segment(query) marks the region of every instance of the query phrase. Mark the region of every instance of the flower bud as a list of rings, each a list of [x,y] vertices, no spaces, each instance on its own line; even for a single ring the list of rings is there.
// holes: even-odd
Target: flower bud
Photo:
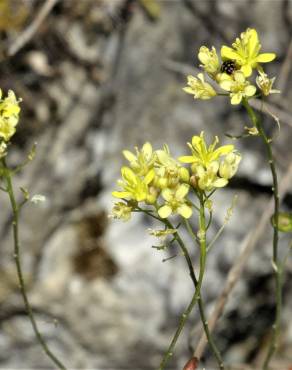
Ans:
[[[168,179],[165,177],[161,178],[158,180],[158,186],[162,189],[164,189],[168,187]]]
[[[182,166],[179,170],[179,176],[182,181],[187,183],[188,181],[189,183],[190,177],[189,172],[187,168],[183,167]]]
[[[195,175],[193,175],[190,177],[190,181],[189,181],[192,187],[193,186],[195,188],[196,188],[198,184],[197,179]]]
[[[239,153],[235,153],[233,152],[228,154],[220,165],[219,172],[220,176],[226,179],[229,179],[233,177],[237,171],[239,163],[240,163],[241,159],[241,155]]]

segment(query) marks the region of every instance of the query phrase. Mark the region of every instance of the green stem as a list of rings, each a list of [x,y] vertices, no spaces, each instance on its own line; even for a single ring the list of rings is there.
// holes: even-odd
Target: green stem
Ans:
[[[206,236],[205,238],[206,231],[204,207],[203,199],[201,197],[200,202],[200,216],[199,220],[201,233],[204,237],[200,239],[200,248],[201,252],[200,259],[200,271],[198,280],[197,281],[191,259],[187,249],[183,241],[178,232],[176,234],[176,239],[182,250],[189,268],[190,275],[195,287],[195,292],[187,308],[181,316],[179,324],[177,329],[167,351],[164,356],[160,365],[159,370],[163,370],[165,367],[168,360],[173,354],[173,350],[187,320],[194,306],[198,302],[200,314],[204,329],[210,346],[217,360],[220,369],[224,370],[224,365],[219,351],[216,346],[212,336],[209,330],[208,323],[206,319],[204,304],[201,298],[200,292],[205,269],[206,253]],[[162,220],[169,228],[173,228],[173,225],[167,220]],[[190,236],[194,236],[193,231]]]
[[[53,362],[59,369],[66,369],[59,359],[51,352],[41,334],[38,329],[37,323],[36,323],[32,309],[27,296],[21,265],[19,234],[18,228],[19,222],[19,208],[16,202],[14,194],[12,180],[12,176],[10,171],[7,167],[4,159],[2,159],[2,163],[5,169],[5,177],[7,189],[13,213],[13,227],[14,249],[14,259],[16,266],[19,283],[19,286],[23,299],[27,313],[32,325],[34,332],[39,343],[46,354]]]
[[[273,331],[267,354],[263,366],[263,370],[267,370],[269,366],[270,361],[276,350],[278,345],[278,340],[280,333],[280,328],[282,304],[282,293],[281,270],[279,263],[278,256],[278,230],[279,208],[279,200],[278,183],[276,170],[274,158],[272,150],[271,141],[266,135],[262,125],[261,120],[257,116],[252,108],[246,99],[244,99],[243,104],[246,109],[249,116],[252,122],[257,129],[266,147],[267,154],[273,181],[273,187],[272,187],[274,199],[274,208],[273,227],[274,231],[273,238],[273,260],[274,272],[276,295],[276,309],[275,318],[273,326]]]
[[[209,328],[205,313],[205,306],[200,294],[198,301],[199,308],[200,314],[201,319],[205,333],[206,336],[211,349],[216,359],[220,369],[224,370],[224,365],[222,357],[216,345],[212,335],[209,329]],[[180,237],[180,239],[182,245],[181,247],[184,253],[186,260],[188,264],[191,277],[195,287],[197,286],[197,282],[195,274],[190,257],[188,251]],[[187,219],[185,223],[186,223],[188,231],[191,235],[194,241],[195,239],[196,242],[196,238],[191,228],[191,226],[188,220]]]

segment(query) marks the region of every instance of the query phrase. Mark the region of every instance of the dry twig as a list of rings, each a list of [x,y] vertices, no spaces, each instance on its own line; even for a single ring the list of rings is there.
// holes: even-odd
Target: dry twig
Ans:
[[[35,35],[41,25],[49,14],[50,12],[59,0],[46,0],[33,21],[15,40],[8,49],[7,52],[7,56],[9,57],[13,56],[29,42]]]

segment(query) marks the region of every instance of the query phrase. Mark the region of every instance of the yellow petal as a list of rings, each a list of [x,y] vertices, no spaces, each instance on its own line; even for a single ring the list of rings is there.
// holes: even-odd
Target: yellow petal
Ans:
[[[131,196],[131,193],[127,192],[125,192],[113,191],[112,193],[112,197],[113,196],[117,198],[127,198]]]
[[[245,78],[244,74],[240,71],[236,71],[235,73],[234,71],[234,79],[236,82],[243,83],[245,82]]]
[[[158,213],[160,217],[164,219],[165,218],[169,217],[171,215],[172,211],[171,207],[166,205],[165,205],[160,208],[159,207]]]
[[[158,159],[160,163],[165,164],[168,162],[169,157],[167,153],[163,150],[157,150],[156,153]]]
[[[228,180],[223,178],[219,178],[213,182],[213,186],[219,188],[226,186],[228,182]]]
[[[128,167],[125,167],[125,166],[121,168],[121,172],[122,176],[128,183],[132,183],[132,184],[137,182],[137,180],[136,176],[132,170]]]
[[[142,151],[146,159],[149,160],[151,158],[152,154],[152,145],[148,142],[147,142],[143,145],[142,150]]]
[[[257,54],[260,48],[259,40],[257,32],[255,29],[249,29],[248,32],[249,39],[248,40],[248,50],[249,56],[252,56]]]
[[[224,80],[219,83],[221,88],[224,90],[229,91],[230,91],[233,84],[234,83],[230,80]]]
[[[245,77],[249,77],[252,73],[252,67],[248,64],[244,65],[243,65],[240,70],[242,71]]]
[[[190,94],[194,95],[195,93],[195,91],[190,87],[184,87],[182,90],[187,93]]]
[[[199,80],[203,83],[206,81],[204,81],[204,77],[203,73],[199,73],[197,76]]]
[[[274,53],[262,53],[257,56],[256,61],[260,63],[265,63],[273,61],[276,57],[276,54]]]
[[[178,158],[179,161],[183,163],[192,163],[196,161],[196,159],[192,156],[182,156]]]
[[[192,208],[185,204],[182,204],[182,205],[178,207],[177,212],[183,217],[187,219],[191,217],[192,213]]]
[[[241,59],[237,52],[231,48],[226,46],[222,46],[221,51],[221,56],[223,60],[229,59],[234,60],[241,60]]]
[[[208,172],[212,172],[213,174],[217,174],[219,167],[219,161],[213,161],[208,165],[207,170]]]
[[[171,190],[167,188],[168,189],[163,189],[162,194],[161,194],[163,198],[167,201],[171,201],[173,198],[173,194]]]
[[[176,199],[178,200],[182,200],[187,194],[189,190],[189,185],[185,184],[181,184],[183,185],[180,185],[176,191],[175,196]]]
[[[240,93],[236,93],[238,94],[233,94],[231,98],[231,103],[232,105],[236,105],[240,103],[242,99],[242,94]]]
[[[228,145],[226,145],[222,146],[215,150],[211,157],[211,160],[214,160],[218,158],[223,155],[225,155],[233,151],[234,149],[234,145],[230,144]]]
[[[250,96],[249,97],[254,95],[256,91],[256,87],[252,85],[248,85],[247,87],[246,85],[244,92],[246,96]]]
[[[143,181],[144,183],[148,185],[153,180],[155,176],[155,172],[153,169],[149,171],[145,177]]]
[[[122,152],[125,158],[130,162],[132,162],[136,160],[136,156],[131,152],[127,150],[123,150],[123,152]]]

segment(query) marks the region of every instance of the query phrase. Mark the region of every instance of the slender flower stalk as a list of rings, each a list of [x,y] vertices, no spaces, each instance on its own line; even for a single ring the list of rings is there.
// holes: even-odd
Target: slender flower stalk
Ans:
[[[6,188],[1,189],[8,193],[13,215],[13,220],[12,224],[13,228],[14,248],[14,259],[17,271],[17,274],[19,282],[19,286],[26,310],[34,332],[38,341],[46,355],[48,356],[58,369],[66,369],[62,363],[51,351],[48,347],[44,339],[39,330],[27,295],[26,290],[22,269],[20,252],[19,231],[19,212],[21,207],[24,203],[18,205],[16,201],[13,188],[12,175],[11,170],[7,167],[6,162],[4,157],[1,160],[4,171],[3,175],[6,183]]]
[[[165,367],[167,362],[172,355],[174,348],[186,322],[196,303],[198,303],[200,315],[203,326],[208,342],[221,370],[224,370],[224,364],[221,355],[209,330],[208,323],[206,318],[204,304],[201,295],[201,288],[205,269],[206,259],[206,227],[204,201],[202,195],[200,198],[200,211],[199,218],[200,230],[199,234],[200,236],[199,240],[200,248],[200,267],[199,278],[197,280],[191,259],[188,251],[179,233],[176,233],[176,239],[182,251],[188,265],[190,275],[195,287],[195,291],[191,300],[188,306],[181,316],[179,324],[167,351],[164,356],[160,365],[159,370],[163,370]],[[193,236],[195,241],[195,235],[191,232],[188,220],[186,220],[186,226],[191,236]],[[166,226],[173,229],[173,226],[169,220],[164,220]]]
[[[273,181],[273,188],[272,186],[274,201],[273,232],[273,263],[276,294],[276,310],[271,341],[270,341],[267,354],[263,366],[263,370],[267,370],[269,366],[270,361],[278,346],[278,340],[280,333],[282,302],[282,281],[281,274],[282,268],[281,268],[278,256],[278,232],[279,210],[279,202],[278,181],[274,158],[272,150],[271,141],[267,136],[262,125],[261,121],[252,108],[246,99],[244,99],[243,104],[246,109],[251,121],[258,131],[266,147],[268,159]]]

